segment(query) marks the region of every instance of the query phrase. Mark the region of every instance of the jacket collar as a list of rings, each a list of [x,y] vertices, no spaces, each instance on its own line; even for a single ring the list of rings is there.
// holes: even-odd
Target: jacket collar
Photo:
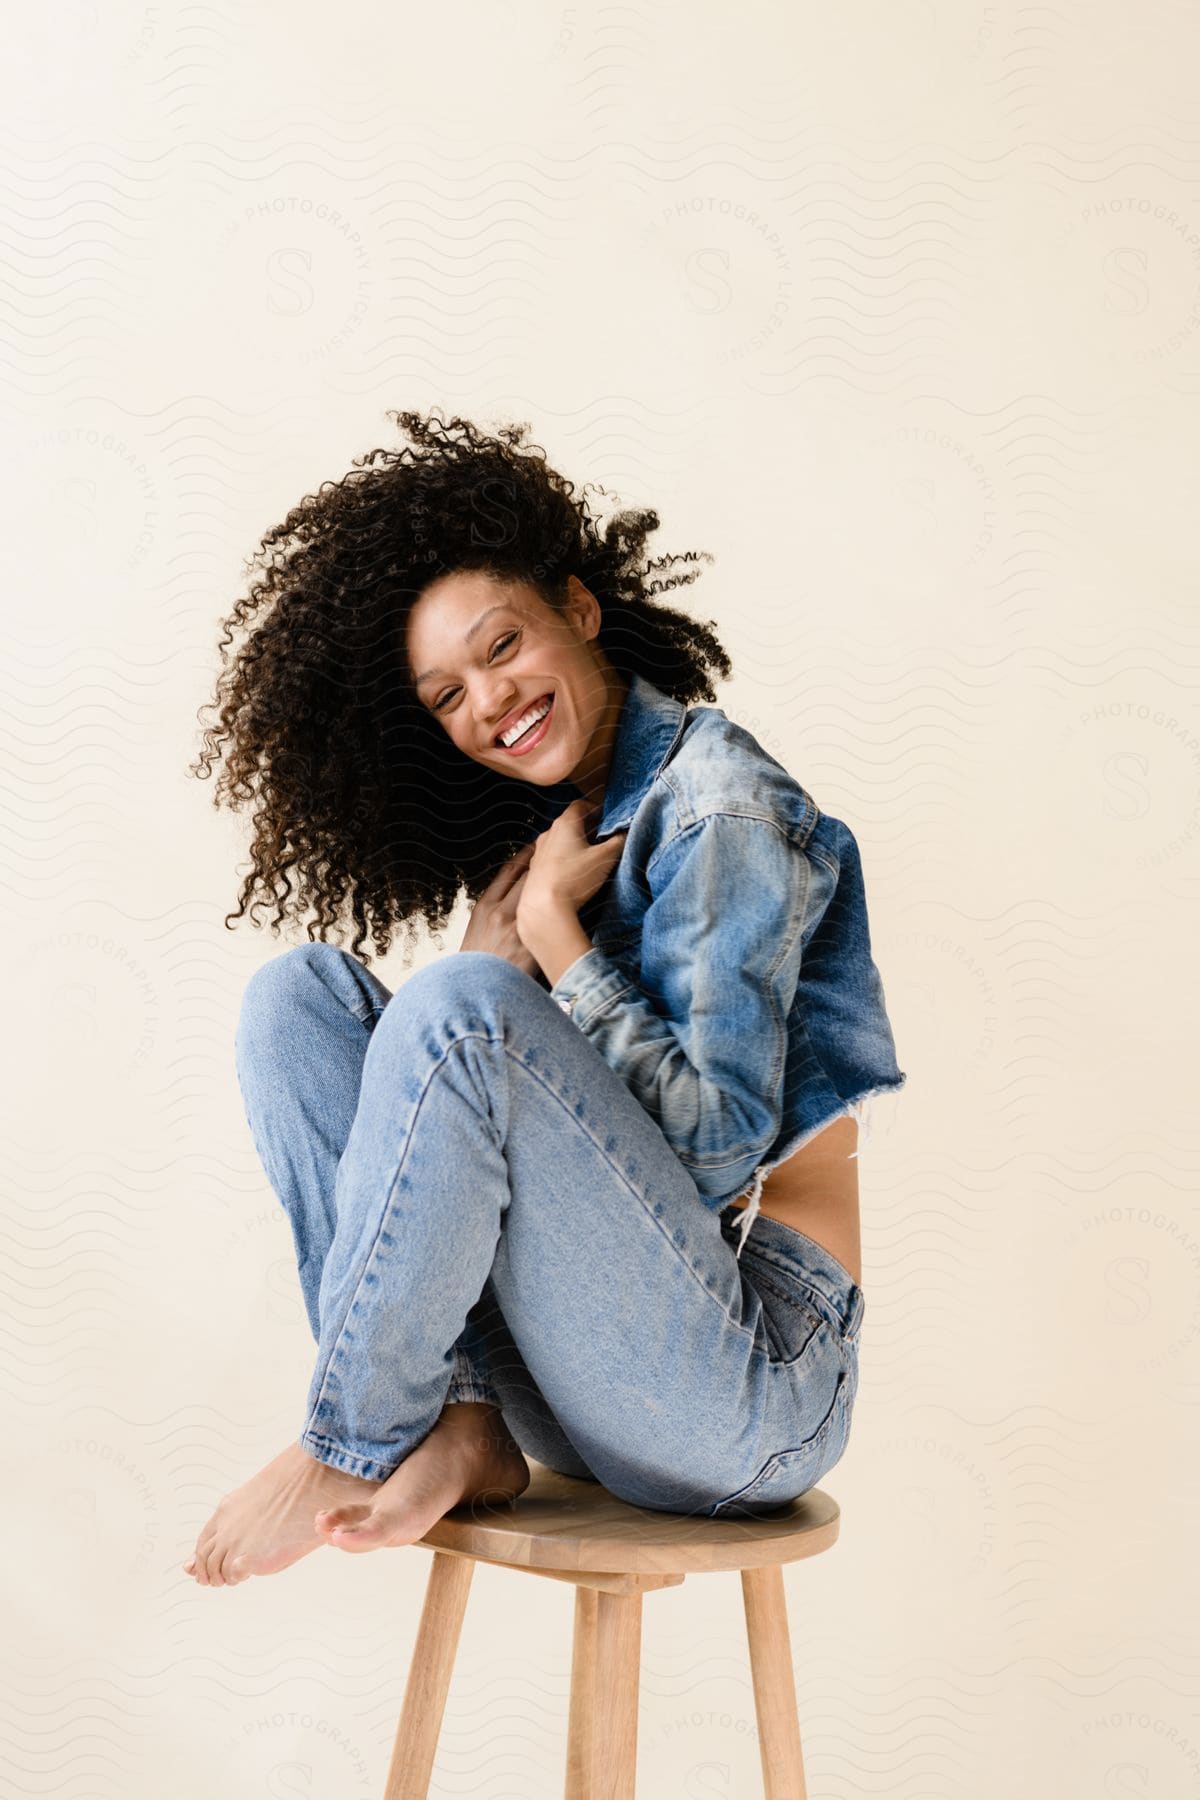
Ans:
[[[596,840],[626,828],[672,753],[683,730],[687,708],[637,673],[631,674],[622,706],[608,772],[601,817],[593,835]]]

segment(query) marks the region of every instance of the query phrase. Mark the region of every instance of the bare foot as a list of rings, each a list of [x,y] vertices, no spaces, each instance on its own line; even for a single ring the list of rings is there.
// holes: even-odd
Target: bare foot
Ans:
[[[531,1477],[523,1455],[504,1431],[498,1408],[471,1403],[446,1406],[437,1424],[386,1482],[362,1479],[316,1460],[298,1442],[289,1446],[246,1483],[225,1497],[201,1532],[195,1550],[181,1568],[204,1586],[236,1585],[250,1575],[279,1572],[326,1542],[345,1549],[365,1549],[415,1541],[453,1505],[475,1497],[512,1498],[526,1487]],[[387,1498],[382,1514],[374,1514],[376,1499]]]
[[[364,1499],[379,1489],[384,1483],[362,1479],[316,1460],[299,1443],[292,1443],[248,1481],[227,1495],[219,1504],[198,1537],[195,1552],[182,1567],[202,1585],[217,1587],[236,1584],[250,1575],[278,1572],[322,1545],[313,1525],[315,1511],[342,1501]]]
[[[352,1553],[415,1542],[453,1506],[476,1499],[499,1502],[517,1497],[530,1483],[530,1471],[522,1452],[506,1430],[499,1409],[485,1404],[461,1403],[446,1406],[436,1426],[371,1498],[334,1505],[318,1512],[315,1523],[322,1540]]]

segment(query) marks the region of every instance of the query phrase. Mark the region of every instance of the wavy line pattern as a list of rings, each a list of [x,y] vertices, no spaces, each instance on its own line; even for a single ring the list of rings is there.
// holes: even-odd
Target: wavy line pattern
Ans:
[[[319,1555],[216,1601],[178,1570],[215,1503],[296,1436],[312,1353],[289,1232],[243,1117],[231,1046],[244,984],[283,941],[221,924],[246,856],[244,829],[184,776],[244,559],[269,522],[382,435],[385,407],[444,405],[482,419],[533,419],[557,466],[664,515],[664,539],[718,552],[688,606],[715,623],[737,670],[719,702],[860,838],[874,938],[908,1087],[878,1118],[861,1163],[866,1308],[854,1432],[826,1485],[845,1513],[838,1552],[786,1570],[810,1792],[906,1800],[1136,1794],[1183,1800],[1200,1784],[1197,1531],[1200,1526],[1200,1137],[1194,1099],[1200,832],[1195,406],[1200,386],[1200,31],[1194,6],[843,4],[833,7],[464,5],[420,16],[364,0],[351,9],[121,6],[13,16],[1,135],[0,361],[8,513],[0,551],[11,620],[0,682],[0,896],[11,1018],[0,1261],[6,1639],[0,1655],[0,1791],[29,1800],[141,1800],[381,1793],[429,1558]],[[521,1800],[561,1793],[572,1611],[559,1585],[478,1570],[438,1755],[434,1792]],[[638,1792],[733,1797],[760,1792],[757,1732],[736,1581],[692,1581],[645,1606]],[[377,967],[392,988],[408,973],[399,950]]]

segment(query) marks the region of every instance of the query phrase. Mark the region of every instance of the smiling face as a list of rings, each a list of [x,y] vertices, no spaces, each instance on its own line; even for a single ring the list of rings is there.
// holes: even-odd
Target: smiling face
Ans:
[[[410,613],[405,651],[418,699],[466,756],[498,772],[542,786],[570,779],[594,802],[600,801],[626,684],[596,643],[602,617],[597,600],[575,577],[570,578],[567,608],[561,612],[548,605],[532,585],[518,581],[500,582],[482,571],[443,576],[424,590]],[[509,748],[500,739],[501,732],[543,708],[551,701],[549,713]]]

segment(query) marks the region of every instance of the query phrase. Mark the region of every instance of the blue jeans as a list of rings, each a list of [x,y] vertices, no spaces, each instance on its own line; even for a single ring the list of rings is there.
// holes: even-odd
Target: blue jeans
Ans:
[[[385,1480],[432,1429],[447,1402],[491,1401],[524,1453],[566,1475],[595,1480],[634,1505],[712,1517],[782,1504],[812,1487],[844,1452],[857,1385],[863,1294],[844,1266],[807,1236],[761,1214],[737,1259],[733,1207],[712,1211],[652,1118],[539,983],[507,960],[482,952],[453,952],[411,974],[395,995],[347,951],[318,941],[284,952],[255,971],[245,990],[235,1041],[238,1079],[257,1153],[290,1220],[305,1306],[318,1349],[299,1444],[316,1459],[365,1479]]]

